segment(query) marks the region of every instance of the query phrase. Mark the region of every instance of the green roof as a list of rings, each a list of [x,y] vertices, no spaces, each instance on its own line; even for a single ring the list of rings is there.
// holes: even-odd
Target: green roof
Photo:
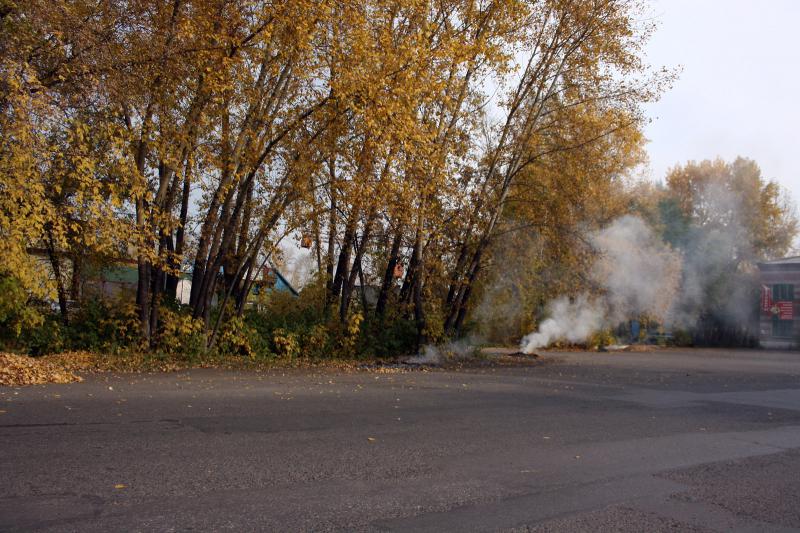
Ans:
[[[103,268],[98,277],[103,281],[108,282],[125,283],[136,284],[138,280],[138,269],[136,266],[126,265],[116,265]]]

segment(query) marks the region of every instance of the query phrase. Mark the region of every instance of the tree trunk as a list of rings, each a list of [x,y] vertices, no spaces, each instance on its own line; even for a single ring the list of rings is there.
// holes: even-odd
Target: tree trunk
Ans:
[[[68,316],[68,299],[62,275],[61,262],[56,249],[54,240],[51,229],[48,226],[47,233],[47,251],[56,282],[57,295],[62,323],[66,325],[69,321]]]
[[[230,222],[230,214],[231,204],[235,195],[235,188],[231,187],[225,197],[221,207],[221,214],[210,217],[213,221],[213,230],[210,223],[207,239],[202,245],[205,251],[201,257],[199,251],[196,261],[201,261],[200,270],[193,275],[192,292],[195,296],[195,283],[194,279],[198,273],[201,277],[196,294],[196,300],[192,305],[194,318],[202,317],[207,322],[221,264],[221,258],[220,250],[222,243],[222,235],[226,224]]]
[[[137,302],[140,325],[140,333],[143,341],[149,344],[150,338],[150,265],[145,259],[143,255],[140,254],[137,263],[137,271],[138,275],[137,288]]]
[[[445,332],[449,335],[458,334],[460,330],[467,312],[467,307],[474,283],[480,270],[480,267],[483,254],[489,243],[489,239],[483,239],[479,244],[473,255],[466,273],[466,278],[459,288],[458,292],[450,308],[445,324]]]
[[[140,325],[140,333],[143,342],[149,344],[151,331],[150,326],[150,276],[151,266],[145,254],[140,251],[137,258],[137,299],[138,313]],[[142,231],[144,227],[144,199],[137,199],[136,204],[137,227]]]
[[[476,280],[481,267],[481,253],[478,253],[474,263],[474,267],[471,271],[467,280],[466,286],[463,289],[463,293],[461,296],[455,321],[452,327],[453,333],[457,336],[459,335],[468,309],[468,303],[475,281]]]
[[[188,217],[188,211],[190,196],[190,187],[191,181],[189,173],[189,164],[187,163],[184,174],[180,213],[179,218],[179,224],[176,231],[174,249],[174,254],[178,262],[177,267],[179,271],[184,250],[185,232],[185,228]],[[165,292],[174,299],[179,300],[177,289],[180,278],[180,274],[170,274],[167,280]]]
[[[402,244],[403,233],[403,229],[402,225],[398,225],[392,244],[388,261],[383,280],[376,304],[376,314],[381,320],[384,316],[389,294],[391,288],[394,284],[394,271],[399,259],[399,251]]]
[[[365,223],[365,227],[362,236],[360,246],[357,246],[356,255],[353,261],[353,265],[350,270],[348,278],[343,288],[340,306],[340,319],[343,323],[346,321],[352,294],[356,279],[361,269],[361,264],[363,256],[366,251],[366,246],[369,240],[376,215],[378,211],[373,207]]]
[[[424,309],[424,300],[422,292],[423,288],[423,268],[421,244],[415,242],[415,272],[412,292],[414,307],[414,317],[417,329],[417,334],[416,345],[418,350],[427,343],[426,324],[426,317]],[[418,235],[418,242],[420,238]]]
[[[409,302],[411,295],[419,257],[421,243],[420,242],[420,232],[417,231],[409,262],[409,266],[402,286],[400,292],[399,301],[404,304]]]
[[[337,264],[336,271],[333,281],[332,289],[328,300],[332,303],[338,299],[343,289],[350,270],[350,261],[351,253],[358,221],[359,209],[357,205],[353,207],[346,223],[345,230]]]
[[[150,332],[150,346],[154,347],[157,340],[157,335],[159,327],[159,307],[163,290],[164,278],[164,273],[162,269],[158,268],[151,268],[151,274],[152,280],[149,324]]]
[[[333,293],[334,258],[337,228],[337,207],[335,185],[335,164],[332,158],[329,164],[330,169],[331,179],[330,193],[331,193],[328,227],[328,236],[326,260],[326,304],[330,304]]]
[[[70,298],[74,301],[78,301],[82,300],[82,296],[83,282],[82,278],[83,274],[83,258],[77,254],[73,254],[71,258],[72,262],[72,270],[70,290]]]
[[[193,267],[192,278],[192,285],[190,299],[190,305],[193,309],[193,314],[198,315],[202,311],[198,308],[201,304],[203,286],[206,281],[206,271],[208,264],[212,237],[216,229],[220,215],[220,207],[229,195],[224,195],[225,188],[229,186],[231,178],[229,169],[221,179],[212,199],[201,227],[197,250]]]

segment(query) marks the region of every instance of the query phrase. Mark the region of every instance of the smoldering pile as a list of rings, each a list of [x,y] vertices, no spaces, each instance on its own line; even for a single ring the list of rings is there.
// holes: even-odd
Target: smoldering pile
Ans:
[[[547,308],[548,318],[541,322],[539,329],[523,338],[520,345],[522,353],[529,353],[560,340],[576,343],[583,342],[597,331],[617,324],[633,316],[646,315],[665,321],[680,286],[682,263],[681,255],[660,239],[644,221],[637,217],[629,215],[616,220],[607,227],[588,236],[599,256],[591,271],[591,278],[599,290],[595,293],[584,293],[574,297],[562,297],[550,302]]]

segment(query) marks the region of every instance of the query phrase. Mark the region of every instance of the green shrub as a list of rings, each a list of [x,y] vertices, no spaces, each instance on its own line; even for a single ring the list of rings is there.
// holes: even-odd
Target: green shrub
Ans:
[[[28,329],[22,336],[24,346],[27,352],[34,356],[56,353],[68,348],[68,330],[63,324],[59,316],[52,314],[45,316],[43,322],[37,327]]]
[[[5,345],[17,345],[23,339],[20,339],[43,326],[45,321],[45,315],[33,305],[27,292],[17,278],[2,275],[0,279],[0,341]]]
[[[174,302],[164,302],[159,308],[159,329],[154,333],[153,356],[167,358],[181,357],[191,360],[206,355],[261,357],[304,358],[315,360],[330,358],[354,358],[368,355],[382,357],[411,353],[416,347],[416,327],[414,321],[399,315],[366,324],[359,302],[354,302],[352,311],[344,323],[340,322],[335,308],[325,308],[325,284],[318,280],[305,287],[299,297],[283,291],[271,291],[262,295],[257,309],[250,309],[241,317],[229,309],[217,335],[215,344],[209,355],[206,347],[208,336],[203,320],[193,318],[189,310]],[[139,319],[136,305],[130,300],[111,301],[100,299],[88,299],[71,312],[68,326],[63,324],[59,315],[46,307],[33,305],[26,292],[17,281],[9,277],[0,277],[0,346],[37,355],[68,350],[80,350],[103,353],[144,353],[151,348],[141,344]],[[434,328],[427,332],[432,337],[440,337],[442,332]],[[214,324],[220,310],[215,308],[210,323]]]
[[[357,346],[361,333],[361,325],[364,318],[360,311],[349,315],[346,323],[340,332],[337,344],[338,349],[335,355],[339,357],[348,358],[355,357],[358,353]]]
[[[316,324],[307,329],[300,340],[304,356],[314,359],[320,359],[329,356],[332,352],[332,338],[329,327],[324,324]]]
[[[234,314],[222,325],[219,333],[220,337],[217,346],[217,352],[223,355],[236,355],[245,356],[253,358],[257,356],[266,356],[271,354],[267,341],[261,334],[242,317]]]
[[[72,349],[100,352],[110,352],[117,353],[138,345],[140,340],[139,333],[139,321],[136,307],[132,302],[119,301],[89,300],[82,303],[80,307],[70,318],[70,323],[67,328],[67,345]]]
[[[613,333],[611,329],[606,329],[595,332],[589,338],[587,342],[587,347],[601,347],[616,344],[617,340]]]
[[[298,334],[294,332],[286,330],[282,328],[278,328],[273,331],[272,342],[275,353],[280,357],[290,360],[296,359],[300,355],[301,348]]]
[[[157,348],[165,353],[182,355],[190,359],[205,352],[206,338],[204,331],[204,323],[202,319],[194,319],[190,313],[186,312],[175,306],[164,306],[159,309],[160,323],[160,329],[157,335]]]
[[[353,309],[345,323],[340,323],[336,309],[325,309],[325,283],[317,280],[304,287],[298,298],[286,292],[273,291],[262,296],[258,309],[246,310],[245,321],[267,344],[270,352],[280,357],[317,359],[334,358],[355,358],[367,356],[385,357],[414,352],[417,335],[415,322],[401,316],[390,316],[381,321],[373,319],[367,322],[358,302],[354,302]],[[441,329],[431,328],[428,334],[437,338],[441,337]]]
[[[271,354],[290,359],[301,357],[316,359],[334,356],[339,346],[341,328],[337,320],[332,319],[326,312],[324,304],[325,290],[324,283],[318,280],[305,286],[298,297],[284,291],[272,291],[264,294],[259,303],[259,308],[245,311],[245,324],[253,332],[253,338],[259,338],[263,346],[260,350],[266,355]]]
[[[401,317],[393,317],[382,321],[375,321],[366,325],[365,330],[371,332],[366,338],[365,352],[376,357],[388,357],[411,354],[416,350],[417,336],[417,329],[414,320]]]
[[[672,340],[671,344],[675,346],[682,347],[688,347],[693,345],[693,339],[691,333],[685,330],[675,330],[672,335]]]

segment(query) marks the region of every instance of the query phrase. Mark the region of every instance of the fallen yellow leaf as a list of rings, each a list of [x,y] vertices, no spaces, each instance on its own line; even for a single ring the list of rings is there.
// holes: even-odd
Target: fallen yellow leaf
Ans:
[[[121,489],[126,488],[126,485],[122,484],[116,484],[114,488],[117,489]]]

